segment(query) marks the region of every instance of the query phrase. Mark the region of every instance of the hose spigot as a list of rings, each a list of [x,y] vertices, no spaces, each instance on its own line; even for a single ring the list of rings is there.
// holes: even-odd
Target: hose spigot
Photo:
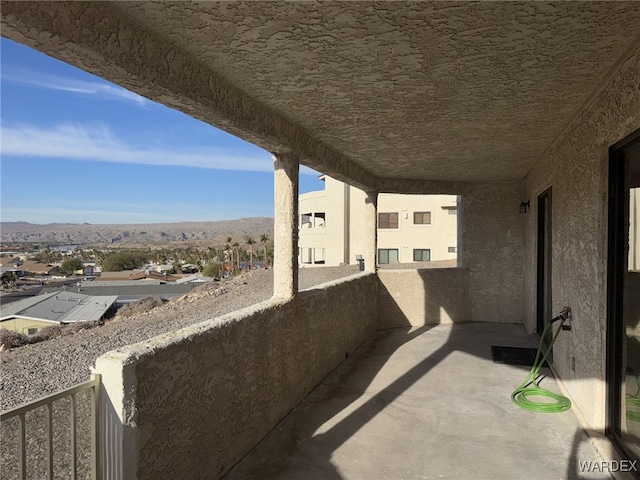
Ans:
[[[554,317],[550,322],[550,323],[554,323],[557,321],[562,320],[563,322],[571,318],[571,308],[567,306],[565,306],[560,312],[558,316]]]

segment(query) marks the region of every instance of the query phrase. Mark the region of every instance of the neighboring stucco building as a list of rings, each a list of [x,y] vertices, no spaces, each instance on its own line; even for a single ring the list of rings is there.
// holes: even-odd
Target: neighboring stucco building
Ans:
[[[422,262],[457,259],[457,195],[419,195],[379,194],[378,199],[377,240],[378,244],[377,255],[378,264]],[[365,220],[366,192],[324,174],[319,178],[325,182],[325,190],[302,194],[299,198],[299,261],[301,265],[320,265],[335,266],[343,264],[357,264],[356,256],[364,254],[366,247],[366,225]]]

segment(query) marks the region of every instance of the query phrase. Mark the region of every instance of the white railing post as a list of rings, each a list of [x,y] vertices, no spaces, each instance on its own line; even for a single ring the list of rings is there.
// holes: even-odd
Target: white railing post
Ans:
[[[77,393],[89,390],[91,397],[91,478],[98,480],[100,460],[98,451],[99,445],[99,399],[100,395],[101,375],[93,374],[91,380],[46,397],[24,404],[0,413],[0,422],[5,422],[18,416],[18,468],[19,478],[26,479],[27,475],[26,450],[26,414],[41,407],[46,407],[46,424],[39,427],[46,431],[46,466],[48,479],[54,479],[54,402],[66,398],[70,398],[71,405],[69,414],[70,418],[71,478],[77,479],[77,422]]]
[[[92,480],[98,480],[99,476],[100,468],[99,443],[99,436],[100,432],[99,425],[100,421],[99,408],[101,385],[101,374],[93,374],[92,379],[94,385],[91,391],[91,456]]]
[[[26,422],[25,413],[21,413],[19,416],[19,473],[22,480],[26,479]]]
[[[77,453],[76,430],[76,394],[72,394],[70,398],[71,402],[70,409],[70,439],[71,461],[71,479],[76,480],[77,478],[77,459],[76,457]]]
[[[46,403],[47,415],[47,477],[49,480],[53,480],[54,472],[53,452],[54,448],[53,443],[53,402]]]

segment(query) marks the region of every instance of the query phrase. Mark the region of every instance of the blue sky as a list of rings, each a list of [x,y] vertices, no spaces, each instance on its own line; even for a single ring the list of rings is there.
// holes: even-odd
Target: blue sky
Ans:
[[[96,224],[207,221],[255,216],[273,216],[273,179],[271,155],[266,151],[204,123],[146,99],[97,77],[24,46],[3,38],[0,42],[0,110],[1,132],[0,196],[2,221],[25,221],[33,223],[91,223]],[[300,182],[300,193],[324,188],[315,171],[302,167]]]

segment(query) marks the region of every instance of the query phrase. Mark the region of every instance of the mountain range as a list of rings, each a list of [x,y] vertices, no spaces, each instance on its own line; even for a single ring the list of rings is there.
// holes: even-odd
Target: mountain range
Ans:
[[[227,237],[233,237],[234,241],[243,242],[248,236],[259,242],[262,233],[273,239],[273,217],[251,217],[241,219],[204,222],[189,222],[146,224],[70,224],[66,223],[34,224],[23,222],[0,222],[0,242],[4,245],[31,243],[46,245],[115,246],[133,246],[179,244],[197,245],[204,244],[224,244]]]

